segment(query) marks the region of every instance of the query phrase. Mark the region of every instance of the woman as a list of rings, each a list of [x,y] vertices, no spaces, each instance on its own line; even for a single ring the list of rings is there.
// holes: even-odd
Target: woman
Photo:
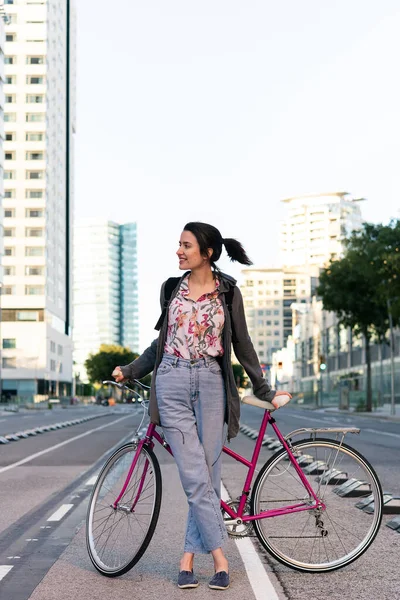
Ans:
[[[215,572],[208,586],[213,589],[227,589],[229,585],[228,562],[222,550],[227,534],[220,508],[221,456],[224,439],[224,422],[226,422],[228,439],[235,437],[239,426],[240,402],[231,365],[231,346],[252,382],[254,393],[260,399],[270,401],[276,396],[287,392],[271,390],[264,378],[259,362],[247,330],[242,297],[234,279],[220,272],[215,263],[220,258],[223,244],[230,259],[246,265],[252,264],[240,243],[233,239],[224,239],[216,228],[206,223],[193,222],[186,224],[180,238],[178,251],[179,269],[186,272],[178,280],[170,296],[166,298],[166,281],[161,288],[161,305],[166,310],[159,322],[160,330],[159,336],[143,354],[129,365],[116,367],[112,375],[119,382],[129,379],[139,379],[154,370],[150,398],[150,418],[153,423],[160,424],[177,464],[182,484],[188,499],[189,510],[183,556],[181,560],[177,586],[181,588],[193,588],[199,585],[193,571],[194,554],[199,553],[212,553]]]

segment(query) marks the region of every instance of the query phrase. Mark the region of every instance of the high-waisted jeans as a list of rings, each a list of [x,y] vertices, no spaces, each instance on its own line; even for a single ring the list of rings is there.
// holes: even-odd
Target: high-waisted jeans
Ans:
[[[206,553],[221,547],[228,537],[220,509],[221,463],[222,448],[224,441],[224,421],[226,397],[223,379],[220,367],[216,359],[208,357],[192,361],[165,354],[156,374],[156,391],[161,423],[165,438],[171,448],[176,461],[182,485],[188,499],[189,509],[184,548],[185,552]]]

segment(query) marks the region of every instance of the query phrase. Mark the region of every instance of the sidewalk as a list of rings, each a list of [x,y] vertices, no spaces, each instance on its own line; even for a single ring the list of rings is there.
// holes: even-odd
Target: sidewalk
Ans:
[[[400,405],[396,404],[396,415],[391,414],[391,404],[386,404],[381,407],[379,407],[371,412],[365,412],[357,411],[351,406],[347,411],[333,406],[323,407],[316,407],[313,405],[306,405],[292,402],[289,407],[296,408],[300,408],[314,411],[320,413],[337,413],[357,416],[378,419],[383,419],[395,422],[400,422]]]

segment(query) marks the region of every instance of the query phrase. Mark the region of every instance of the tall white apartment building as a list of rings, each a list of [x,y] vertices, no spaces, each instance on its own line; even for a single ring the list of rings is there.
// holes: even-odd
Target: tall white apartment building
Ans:
[[[72,378],[72,277],[71,273],[73,193],[73,136],[75,128],[75,16],[70,0],[8,0],[7,11],[11,22],[6,26],[5,57],[5,81],[4,254],[3,258],[4,276],[1,313],[2,364],[1,372],[3,395],[29,397],[39,394],[70,394]]]
[[[5,18],[3,10],[0,14],[0,295],[3,281],[3,269],[1,264],[1,260],[3,253],[3,207],[4,185],[3,183],[4,179],[4,81],[5,77],[4,70],[4,61],[5,53],[4,55],[5,33],[4,24]],[[0,350],[0,357],[1,355],[1,348]]]
[[[316,285],[317,279],[308,272],[304,272],[299,268],[247,268],[242,270],[243,282],[241,289],[243,297],[245,313],[250,336],[260,361],[266,365],[271,364],[272,354],[283,347],[292,331],[292,312],[290,307],[293,302],[305,303],[312,295]]]
[[[360,228],[362,221],[360,203],[363,198],[354,198],[347,192],[334,192],[323,194],[313,194],[289,198],[282,200],[287,206],[288,216],[282,224],[281,231],[281,240],[282,262],[285,266],[322,266],[330,260],[340,256],[343,248],[342,241],[345,236],[350,234],[352,230]]]
[[[86,218],[78,221],[74,228],[74,285],[73,289],[74,305],[74,372],[81,381],[88,381],[84,364],[90,353],[97,352],[101,344],[115,344],[127,347],[138,353],[139,347],[138,297],[137,246],[137,232],[136,223],[119,224],[99,218]]]

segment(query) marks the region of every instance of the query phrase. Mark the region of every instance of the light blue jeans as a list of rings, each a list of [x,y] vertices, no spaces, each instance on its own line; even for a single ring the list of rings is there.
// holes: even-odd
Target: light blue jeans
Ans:
[[[176,461],[182,485],[187,497],[189,506],[184,551],[194,553],[208,553],[222,546],[227,538],[227,534],[220,507],[221,465],[222,448],[224,441],[225,389],[220,367],[216,359],[206,358],[191,361],[164,354],[156,376],[156,392],[161,424],[166,440],[170,446]]]

